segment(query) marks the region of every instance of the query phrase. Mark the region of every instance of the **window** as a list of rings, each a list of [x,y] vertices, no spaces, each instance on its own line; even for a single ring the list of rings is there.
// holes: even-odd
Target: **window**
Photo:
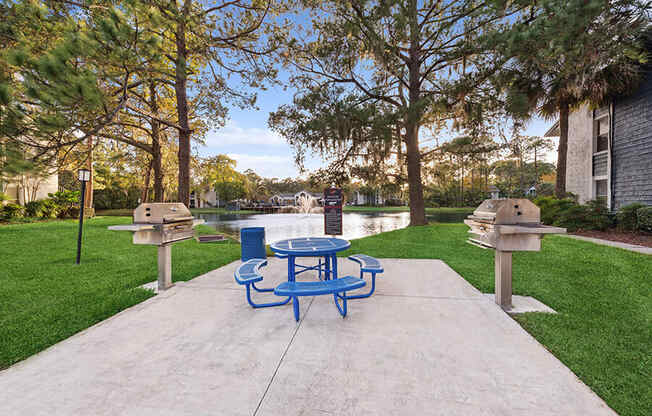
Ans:
[[[608,194],[608,189],[607,180],[598,180],[595,182],[596,186],[596,199],[603,198],[607,198]]]
[[[608,144],[609,140],[609,117],[604,117],[596,121],[596,140],[595,153],[608,150],[609,146]]]

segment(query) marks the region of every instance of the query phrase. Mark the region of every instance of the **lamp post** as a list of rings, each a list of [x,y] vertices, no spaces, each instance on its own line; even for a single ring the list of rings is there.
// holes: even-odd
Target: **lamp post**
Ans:
[[[86,183],[90,180],[91,176],[90,170],[86,169],[79,169],[78,172],[78,178],[81,184],[80,208],[79,223],[77,250],[76,264],[80,264],[81,251],[82,243],[82,233],[83,227],[84,209],[85,199]]]

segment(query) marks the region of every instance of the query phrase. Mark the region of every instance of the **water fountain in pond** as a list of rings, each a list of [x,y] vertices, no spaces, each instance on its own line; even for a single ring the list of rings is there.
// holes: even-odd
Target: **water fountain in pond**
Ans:
[[[306,214],[313,213],[323,213],[323,208],[318,206],[318,203],[316,199],[309,195],[302,195],[297,198],[297,205],[293,207],[293,212]]]

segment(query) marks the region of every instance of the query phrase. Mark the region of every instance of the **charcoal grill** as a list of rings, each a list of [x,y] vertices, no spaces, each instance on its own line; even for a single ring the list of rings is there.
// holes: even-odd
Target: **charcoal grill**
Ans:
[[[487,199],[463,222],[470,227],[468,242],[479,247],[495,249],[495,302],[505,309],[510,309],[512,305],[512,251],[541,251],[541,239],[547,234],[561,234],[566,233],[566,228],[547,226],[540,223],[540,209],[528,199]]]
[[[197,225],[204,223],[204,220],[194,218],[186,206],[182,203],[143,203],[136,208],[133,213],[133,224],[125,225],[110,226],[108,230],[125,231],[133,232],[133,243],[143,245],[158,245],[158,290],[165,290],[172,286],[171,271],[171,244],[180,241],[186,240],[195,237],[193,228]]]

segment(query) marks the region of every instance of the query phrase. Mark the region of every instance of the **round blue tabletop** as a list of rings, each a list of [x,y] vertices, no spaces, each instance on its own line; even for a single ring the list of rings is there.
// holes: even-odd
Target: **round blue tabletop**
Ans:
[[[321,256],[331,254],[345,250],[350,247],[350,242],[346,240],[338,238],[320,237],[305,237],[303,238],[296,238],[278,241],[270,245],[271,250],[276,253],[294,256],[304,256],[308,257]]]

